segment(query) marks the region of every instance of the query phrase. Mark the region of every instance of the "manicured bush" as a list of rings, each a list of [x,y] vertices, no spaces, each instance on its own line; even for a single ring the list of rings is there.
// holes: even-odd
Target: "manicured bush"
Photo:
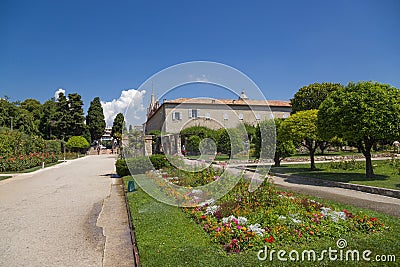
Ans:
[[[153,154],[155,155],[151,155],[150,158],[151,163],[155,169],[161,169],[165,167],[169,167],[171,165],[168,159],[165,155],[157,154]]]
[[[82,136],[73,136],[69,138],[66,144],[66,147],[70,150],[74,152],[79,152],[83,153],[86,149],[90,147],[90,145],[88,141]]]
[[[117,174],[121,177],[125,176],[130,175],[130,173],[126,163],[126,160],[124,159],[118,159],[115,164],[116,168],[116,170]]]

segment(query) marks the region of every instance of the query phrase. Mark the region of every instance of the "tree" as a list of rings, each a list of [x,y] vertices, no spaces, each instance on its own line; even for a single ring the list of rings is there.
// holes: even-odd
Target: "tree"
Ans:
[[[280,138],[287,141],[291,140],[294,141],[300,142],[309,152],[311,164],[311,170],[316,170],[314,156],[316,149],[319,145],[322,139],[320,137],[318,133],[317,128],[318,110],[308,110],[297,112],[282,122],[281,127]]]
[[[90,147],[90,145],[86,139],[82,136],[73,136],[69,138],[66,144],[67,148],[74,152],[82,152],[88,148]]]
[[[42,111],[41,112],[41,116],[39,126],[39,130],[43,138],[48,139],[46,140],[54,139],[57,131],[56,126],[57,120],[56,116],[57,108],[57,104],[55,101],[49,100],[45,102],[44,102],[42,106],[41,107]]]
[[[227,129],[223,128],[217,131],[218,135],[217,142],[217,150],[218,152],[233,156],[244,151],[244,140],[248,141],[247,140],[247,136],[242,136],[247,134],[246,133],[244,127],[242,128],[244,129],[238,128],[229,128]]]
[[[99,97],[96,97],[91,101],[87,116],[86,117],[86,124],[89,128],[90,134],[92,140],[98,140],[103,136],[106,125],[102,106]]]
[[[58,139],[68,140],[69,136],[69,131],[68,127],[69,127],[68,121],[70,121],[71,117],[69,110],[69,105],[68,101],[66,97],[63,93],[59,93],[58,98],[56,104],[56,111],[55,118],[57,118],[57,120],[55,124],[55,129],[54,133]]]
[[[122,113],[118,113],[115,118],[113,122],[112,130],[111,134],[113,138],[115,138],[118,142],[120,146],[122,138],[122,134],[124,127],[124,116]]]
[[[322,84],[318,83],[314,83],[301,88],[295,93],[294,97],[290,100],[292,108],[292,114],[293,114],[299,111],[318,109],[321,104],[331,92],[343,89],[343,86],[339,83],[331,83],[323,82]]]
[[[351,82],[342,90],[337,91],[333,93],[321,104],[318,116],[318,128],[322,135],[327,138],[336,135],[343,138],[348,141],[357,143],[366,160],[366,178],[372,178],[374,174],[371,158],[371,149],[376,142],[380,140],[389,140],[393,141],[400,137],[400,95],[399,90],[387,84],[383,84],[375,82],[365,82],[353,83]]]
[[[68,94],[68,106],[70,115],[70,119],[67,123],[68,127],[68,132],[70,136],[81,136],[84,131],[86,126],[85,125],[85,120],[83,108],[83,101],[81,100],[81,96],[77,93],[71,93],[73,94]]]

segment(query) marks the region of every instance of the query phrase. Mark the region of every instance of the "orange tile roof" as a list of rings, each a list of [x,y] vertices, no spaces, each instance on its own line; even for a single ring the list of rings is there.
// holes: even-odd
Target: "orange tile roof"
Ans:
[[[291,101],[271,100],[245,100],[239,99],[241,100],[223,99],[215,99],[215,100],[207,98],[177,98],[179,99],[169,100],[165,100],[164,103],[170,103],[179,104],[183,103],[198,104],[218,104],[233,105],[231,104],[240,105],[265,105],[281,107],[291,107],[290,102]]]

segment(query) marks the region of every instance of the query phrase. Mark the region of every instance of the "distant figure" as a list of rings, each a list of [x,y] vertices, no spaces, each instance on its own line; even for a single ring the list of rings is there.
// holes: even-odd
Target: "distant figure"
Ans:
[[[100,150],[101,150],[100,146],[97,146],[97,154],[99,155],[100,154]]]
[[[394,141],[393,143],[394,153],[399,153],[400,142],[398,141]]]
[[[187,155],[186,154],[186,150],[184,145],[182,145],[182,150],[181,151],[183,156]]]

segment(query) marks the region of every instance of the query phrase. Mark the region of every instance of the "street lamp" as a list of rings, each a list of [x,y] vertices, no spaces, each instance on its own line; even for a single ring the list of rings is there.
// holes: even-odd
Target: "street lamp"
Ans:
[[[10,116],[11,121],[11,125],[10,128],[12,132],[13,130],[13,117]]]

